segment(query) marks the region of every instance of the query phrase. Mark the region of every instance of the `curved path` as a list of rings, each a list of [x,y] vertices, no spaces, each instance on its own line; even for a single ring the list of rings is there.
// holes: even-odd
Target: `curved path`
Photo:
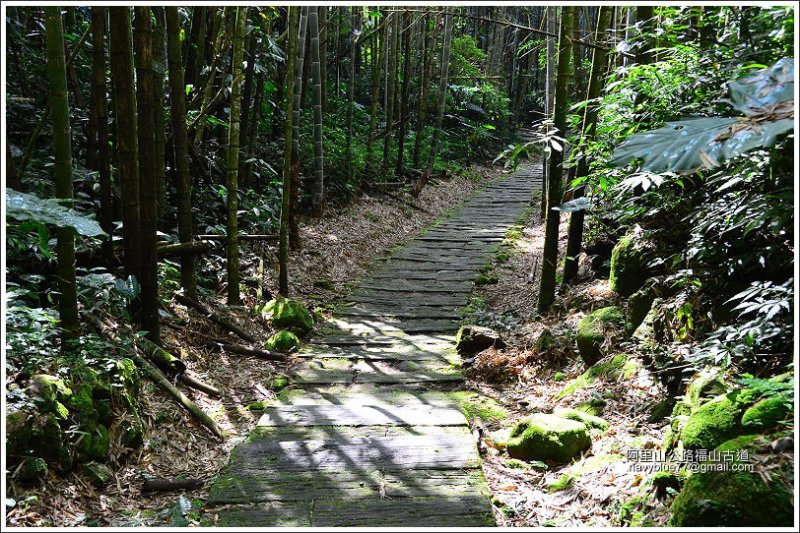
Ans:
[[[326,322],[299,356],[305,360],[293,377],[293,387],[280,395],[281,403],[267,409],[249,438],[233,450],[230,462],[211,488],[207,510],[219,526],[494,526],[488,489],[482,473],[476,444],[465,418],[447,391],[457,390],[463,381],[460,361],[453,349],[453,340],[477,274],[493,260],[506,232],[529,208],[532,193],[542,185],[539,169],[522,171],[493,181],[469,198],[458,211],[406,245],[360,282],[330,322]]]

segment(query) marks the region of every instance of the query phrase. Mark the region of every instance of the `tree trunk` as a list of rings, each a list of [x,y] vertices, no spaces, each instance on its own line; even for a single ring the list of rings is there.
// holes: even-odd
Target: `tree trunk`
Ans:
[[[292,250],[297,250],[301,247],[298,224],[299,202],[300,168],[300,122],[302,103],[302,93],[304,82],[305,47],[306,43],[308,20],[308,7],[303,7],[299,15],[299,26],[297,36],[295,66],[293,73],[295,78],[293,86],[294,93],[293,98],[292,143],[291,157],[291,181],[289,191],[289,243]]]
[[[384,172],[388,171],[395,109],[395,90],[397,74],[398,53],[400,26],[400,18],[399,13],[392,13],[392,18],[391,35],[387,42],[389,61],[387,72],[386,106],[385,121],[386,125],[384,135],[383,158],[382,168]]]
[[[175,184],[178,215],[178,233],[180,242],[186,244],[191,243],[193,231],[189,150],[189,141],[186,126],[186,97],[180,46],[180,23],[177,8],[172,5],[166,8],[166,22],[171,114],[171,119],[175,166]],[[197,287],[195,269],[195,259],[193,255],[183,255],[181,259],[181,284],[186,294],[192,298],[197,298]]]
[[[311,74],[313,86],[312,98],[314,121],[314,179],[312,193],[312,202],[313,214],[317,217],[321,216],[324,209],[325,198],[324,179],[324,161],[322,128],[323,124],[320,66],[320,56],[318,10],[317,6],[309,6],[309,26],[311,53]],[[352,111],[350,111],[350,119],[352,123]]]
[[[289,296],[288,279],[289,229],[289,218],[290,203],[289,192],[291,187],[293,167],[293,117],[295,86],[296,77],[292,75],[286,75],[285,101],[284,146],[283,181],[280,226],[279,253],[279,291],[282,296]],[[287,73],[294,73],[296,69],[300,12],[302,8],[289,6],[287,19],[288,31],[286,51],[286,57]]]
[[[233,40],[232,79],[229,127],[228,133],[227,168],[227,261],[228,305],[240,305],[239,277],[238,208],[238,176],[241,108],[244,43],[244,35],[246,27],[248,7],[237,7]]]
[[[64,34],[60,7],[49,6],[45,8],[45,25],[48,75],[50,86],[50,106],[52,110],[55,194],[57,198],[69,200],[73,199],[71,134],[67,88],[66,58],[64,48]],[[78,313],[75,266],[75,239],[73,229],[68,227],[57,229],[57,250],[59,289],[59,313],[62,337],[62,353],[68,350],[67,342],[80,336],[80,326]]]
[[[241,188],[246,188],[249,184],[249,169],[250,165],[246,162],[249,151],[250,129],[252,125],[250,118],[253,101],[253,90],[255,74],[255,60],[257,52],[257,39],[255,35],[250,35],[246,58],[247,66],[245,70],[244,92],[242,97],[241,116],[241,136],[244,142],[240,154],[240,158],[238,174],[238,181]]]
[[[552,119],[555,88],[554,62],[556,53],[555,48],[555,40],[552,36],[547,38],[547,57],[545,87],[545,119]],[[541,199],[540,216],[543,220],[546,217],[547,205],[547,198],[549,183],[549,168],[545,160],[544,169],[543,189]],[[557,7],[546,7],[546,19],[547,31],[550,33],[556,33],[557,29]]]
[[[561,212],[553,209],[561,204],[562,190],[562,164],[566,147],[562,146],[562,150],[551,150],[548,163],[547,209],[545,223],[545,239],[542,256],[543,260],[538,305],[539,312],[543,313],[549,310],[555,298],[556,272],[558,257],[558,232]],[[571,46],[570,38],[574,32],[575,6],[566,5],[562,9],[562,16],[558,48],[558,61],[553,112],[555,134],[562,138],[566,138],[566,119],[568,103],[567,87],[569,83]]]
[[[166,127],[163,106],[164,84],[166,67],[164,7],[152,7],[155,23],[153,36],[154,56],[154,98],[155,142],[155,172],[157,187],[157,225],[163,231],[167,231],[166,218],[166,207],[167,203],[166,194],[167,189],[166,170]]]
[[[196,126],[194,141],[196,147],[202,142],[205,130],[205,126],[206,122],[205,117],[212,99],[217,72],[217,65],[221,56],[225,34],[225,16],[227,8],[223,8],[222,10],[214,9],[214,20],[212,26],[212,34],[214,38],[213,56],[209,69],[208,78],[205,83],[202,90],[202,99],[200,112],[192,124]]]
[[[411,69],[411,17],[409,13],[405,13],[404,18],[405,34],[403,40],[403,52],[404,56],[403,71],[403,80],[402,84],[400,118],[398,133],[398,154],[396,162],[395,172],[398,176],[402,174],[404,166],[404,149],[407,126],[407,121],[409,113],[409,100]]]
[[[607,48],[594,48],[593,53],[592,64],[586,98],[589,102],[584,111],[582,126],[582,135],[584,143],[594,138],[598,111],[597,104],[593,101],[600,96],[604,82],[603,81],[607,66],[608,52]],[[578,269],[578,258],[582,242],[585,212],[581,210],[572,212],[570,218],[563,280],[564,284],[570,283],[576,276]],[[610,27],[613,8],[608,6],[601,6],[599,12],[595,37],[595,43],[604,45],[606,32]],[[575,176],[577,180],[588,175],[588,161],[585,155],[579,159]],[[581,186],[575,191],[574,198],[579,198],[583,196],[585,187]]]
[[[110,170],[110,159],[106,80],[105,37],[107,22],[107,8],[94,6],[92,10],[92,32],[93,36],[92,49],[92,113],[95,124],[97,153],[96,166],[99,174],[100,188],[100,214],[99,218],[101,227],[108,235],[103,247],[105,257],[110,262],[113,257],[112,239],[113,227],[113,197]]]
[[[420,84],[420,93],[418,101],[414,149],[412,159],[415,168],[419,168],[421,160],[422,144],[426,122],[426,118],[428,98],[428,87],[432,74],[432,69],[434,53],[433,49],[438,37],[438,16],[434,15],[433,19],[434,23],[434,28],[432,33],[429,28],[430,20],[431,15],[426,15],[424,24],[425,46],[425,52],[426,56]]]
[[[652,37],[654,29],[654,6],[636,6],[636,17],[641,24],[641,32],[644,36],[644,40],[640,45],[641,47],[636,55],[638,64],[648,64],[652,62],[652,57],[650,51],[653,48]]]
[[[414,190],[414,196],[418,196],[426,184],[432,174],[438,150],[443,122],[443,118],[447,93],[448,73],[452,35],[453,16],[449,14],[445,16],[442,54],[439,79],[439,88],[436,123],[435,127],[427,164],[424,174],[418,181],[419,185]]]
[[[139,171],[140,232],[141,266],[140,274],[141,298],[141,327],[148,332],[148,339],[159,345],[160,338],[157,257],[157,193],[156,168],[154,88],[152,28],[151,11],[148,7],[135,7],[135,33],[136,98],[139,123],[137,131]]]
[[[354,168],[352,144],[353,140],[354,95],[355,81],[356,38],[359,12],[359,7],[352,7],[352,27],[350,33],[350,59],[348,81],[348,97],[346,117],[346,152],[347,178],[349,183],[352,183],[355,173]]]
[[[375,40],[374,47],[378,54],[372,74],[371,100],[370,107],[370,119],[367,148],[367,159],[364,174],[366,179],[373,169],[374,159],[374,146],[376,138],[376,134],[378,117],[378,112],[380,101],[380,87],[382,68],[386,48],[381,41],[382,35],[384,44],[388,38],[388,25],[384,23],[383,29],[375,34]]]
[[[328,31],[327,27],[329,19],[327,6],[320,6],[318,12],[320,31],[320,51],[321,55],[320,70],[321,89],[322,99],[322,112],[324,117],[327,111],[327,61]]]
[[[141,262],[140,237],[139,178],[137,128],[137,112],[134,83],[133,46],[129,7],[109,7],[111,69],[113,81],[114,112],[116,135],[116,165],[119,174],[123,235],[124,265],[126,275],[140,279]],[[139,302],[136,298],[132,303],[132,315],[137,315]]]

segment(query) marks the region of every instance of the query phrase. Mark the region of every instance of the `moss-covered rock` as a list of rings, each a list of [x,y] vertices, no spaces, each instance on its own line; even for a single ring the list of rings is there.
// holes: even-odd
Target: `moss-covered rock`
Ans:
[[[743,408],[729,395],[724,395],[704,404],[689,416],[681,432],[681,440],[685,449],[704,449],[709,450],[713,449],[722,443],[738,435],[741,428],[740,424]]]
[[[26,455],[31,448],[32,428],[30,421],[34,414],[28,409],[21,409],[8,412],[5,417],[6,427],[6,450],[7,454],[15,456]]]
[[[598,416],[593,415],[581,410],[575,409],[562,409],[564,408],[555,410],[554,414],[563,418],[579,422],[591,429],[596,429],[604,432],[610,428],[609,422]]]
[[[711,469],[702,470],[690,476],[670,507],[671,515],[668,526],[680,527],[792,527],[795,517],[792,489],[793,466],[787,461],[774,468],[761,468],[757,471],[749,472],[730,468],[721,472]],[[756,451],[761,439],[755,435],[748,435],[721,444],[716,450],[723,451],[743,450]]]
[[[649,275],[649,271],[646,265],[647,261],[646,244],[639,230],[623,237],[614,248],[611,255],[611,265],[609,281],[610,289],[627,298],[641,288]]]
[[[619,335],[623,329],[625,320],[624,312],[618,307],[606,307],[597,310],[583,317],[578,324],[576,335],[576,340],[579,353],[586,364],[590,366],[596,363],[602,356],[602,349],[606,340]]]
[[[19,468],[17,476],[17,481],[23,484],[30,485],[39,483],[47,474],[49,470],[47,463],[44,459],[37,457],[28,457],[23,460],[23,462]]]
[[[680,433],[682,428],[692,411],[691,406],[683,400],[675,402],[670,419],[670,426],[668,427],[664,437],[664,445],[666,449],[672,449],[676,447],[680,439]]]
[[[578,410],[597,417],[601,416],[606,405],[606,401],[600,398],[593,398],[585,402],[579,404],[574,407],[575,410]]]
[[[71,469],[73,465],[72,451],[70,445],[70,440],[55,414],[50,413],[37,415],[32,420],[32,429],[31,444],[34,455],[44,459],[59,472],[65,472]]]
[[[556,415],[538,413],[528,417],[520,422],[513,428],[507,444],[507,450],[510,457],[525,460],[547,460],[562,463],[567,463],[591,447],[591,440],[587,427],[582,423],[566,419]]]
[[[534,348],[537,353],[542,354],[553,348],[556,344],[556,340],[555,336],[553,332],[550,328],[544,328],[539,334],[536,338],[534,342]]]
[[[677,473],[669,471],[662,471],[654,473],[648,480],[648,482],[655,490],[655,496],[660,499],[670,494],[670,491],[678,491],[682,484],[682,479]]]
[[[556,395],[555,399],[562,399],[571,395],[578,391],[589,387],[599,380],[608,382],[613,381],[618,381],[630,379],[635,376],[640,367],[639,363],[634,359],[625,354],[617,354],[613,358],[599,362],[590,368],[580,376],[568,382],[562,390]]]
[[[473,355],[491,347],[503,348],[505,344],[498,333],[490,328],[473,325],[464,325],[459,328],[455,341],[456,349],[458,353],[464,356]]]
[[[106,487],[113,477],[113,471],[105,464],[94,462],[89,462],[91,463],[84,464],[81,469],[94,487],[100,489]]]
[[[279,392],[289,386],[290,382],[289,378],[285,376],[281,375],[277,375],[272,377],[269,383],[269,387],[271,391]]]
[[[279,298],[270,301],[264,306],[263,312],[271,321],[275,327],[287,330],[300,335],[305,335],[313,329],[314,322],[313,317],[300,302],[286,298]]]
[[[82,462],[87,462],[96,461],[101,462],[106,460],[109,452],[110,438],[108,428],[102,425],[97,425],[94,429],[83,434],[79,442],[77,447],[79,458]]]
[[[626,310],[626,320],[625,327],[627,335],[632,335],[643,322],[652,307],[655,297],[655,291],[652,285],[647,285],[634,293],[628,298]]]
[[[667,418],[671,414],[675,404],[675,400],[671,398],[667,398],[659,401],[648,407],[648,422],[653,423],[659,422]]]
[[[497,284],[499,282],[499,278],[496,274],[490,273],[479,273],[475,279],[475,286],[481,286],[493,284]]]
[[[690,406],[692,411],[696,411],[698,408],[711,399],[727,393],[729,389],[723,379],[721,371],[717,368],[713,367],[708,367],[696,373],[690,380],[687,386],[684,401]]]
[[[72,396],[72,391],[65,383],[62,379],[51,375],[43,374],[38,374],[31,377],[30,389],[34,398],[34,402],[42,413],[52,413],[59,419],[64,420],[69,416],[69,412],[64,403],[69,402]]]
[[[657,341],[657,336],[656,329],[659,322],[659,315],[660,309],[664,301],[660,298],[655,298],[652,302],[650,308],[642,321],[634,330],[631,337],[636,341],[647,346],[654,346]]]
[[[776,394],[760,401],[745,411],[742,417],[741,424],[744,430],[750,432],[766,432],[775,428],[789,416],[792,411],[792,397],[788,394]]]
[[[279,331],[266,340],[265,349],[273,351],[288,352],[293,350],[300,345],[300,341],[296,335],[289,331]]]

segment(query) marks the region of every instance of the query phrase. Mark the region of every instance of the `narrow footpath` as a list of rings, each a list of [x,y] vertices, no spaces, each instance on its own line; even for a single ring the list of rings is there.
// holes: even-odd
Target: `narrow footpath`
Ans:
[[[219,526],[373,526],[495,526],[488,488],[482,473],[476,440],[471,433],[468,422],[453,400],[452,392],[464,387],[460,360],[454,349],[455,334],[478,272],[492,262],[508,229],[528,210],[533,193],[542,186],[539,166],[494,180],[473,195],[452,215],[409,243],[362,280],[330,321],[323,324],[298,356],[305,360],[292,377],[292,387],[280,395],[280,404],[267,408],[249,438],[233,450],[229,464],[213,485],[207,503],[208,516]]]

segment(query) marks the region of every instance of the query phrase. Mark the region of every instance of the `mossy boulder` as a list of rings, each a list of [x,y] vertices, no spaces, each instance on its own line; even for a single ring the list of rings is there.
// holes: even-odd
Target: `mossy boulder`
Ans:
[[[651,303],[650,307],[644,318],[632,332],[631,337],[638,342],[648,346],[652,346],[656,344],[657,340],[657,328],[660,327],[659,318],[660,309],[664,301],[660,298],[655,298]]]
[[[670,424],[665,433],[664,440],[664,445],[666,449],[672,449],[676,447],[680,439],[681,430],[692,411],[691,406],[683,400],[678,400],[673,407],[670,419]]]
[[[590,414],[582,410],[576,409],[562,409],[564,408],[555,410],[554,414],[563,418],[579,422],[591,429],[596,429],[604,432],[610,428],[610,423],[601,417]]]
[[[455,342],[458,353],[464,356],[473,355],[491,347],[504,348],[505,344],[498,333],[490,328],[473,325],[464,325],[459,328]]]
[[[579,353],[586,364],[590,366],[596,363],[602,356],[603,347],[607,340],[618,336],[624,327],[625,315],[620,307],[605,307],[594,311],[581,319],[577,327],[576,340]]]
[[[38,374],[31,377],[30,388],[35,403],[41,413],[51,413],[61,420],[65,420],[69,415],[69,411],[64,403],[69,402],[72,396],[72,391],[65,383],[62,379],[51,375],[43,374]]]
[[[271,391],[279,392],[289,386],[290,382],[289,377],[282,375],[277,375],[272,377],[269,383],[269,387]]]
[[[675,404],[675,400],[671,398],[667,398],[654,403],[648,407],[648,422],[653,423],[659,422],[667,418],[671,414]]]
[[[300,340],[293,332],[283,330],[285,331],[279,331],[267,339],[265,346],[266,349],[272,351],[288,352],[297,348],[300,344]]]
[[[697,372],[690,380],[687,386],[684,400],[691,408],[695,412],[698,408],[711,399],[727,393],[729,389],[724,380],[720,369],[713,367],[708,367]]]
[[[510,457],[523,460],[538,460],[565,463],[569,462],[591,447],[591,439],[588,429],[583,423],[561,417],[556,415],[538,413],[528,417],[520,422],[513,428],[506,448]]]
[[[611,264],[609,281],[610,289],[625,297],[630,296],[642,287],[650,274],[647,266],[647,244],[640,231],[636,231],[623,237],[614,248],[611,255]]]
[[[313,317],[300,302],[286,298],[279,298],[269,301],[263,308],[264,315],[268,317],[273,325],[278,328],[290,331],[299,335],[305,335],[313,329],[314,322]]]
[[[574,409],[598,417],[602,415],[607,402],[600,398],[593,398],[585,402],[579,404],[574,407]]]
[[[677,492],[680,488],[683,481],[677,473],[669,471],[661,471],[655,473],[648,479],[648,483],[654,488],[656,498],[660,499],[665,497],[672,491]]]
[[[113,471],[105,464],[94,462],[89,462],[91,463],[84,464],[81,469],[94,487],[100,489],[106,487],[114,476]]]
[[[793,466],[789,463],[783,463],[774,468],[759,468],[751,473],[730,468],[721,472],[711,469],[702,470],[690,476],[670,507],[671,515],[668,526],[676,527],[792,527],[795,514],[792,489]],[[761,439],[755,435],[747,435],[721,444],[716,450],[723,451],[736,451],[740,450],[757,451]]]
[[[788,394],[776,394],[758,402],[744,412],[741,422],[742,428],[749,432],[767,432],[779,426],[792,412],[792,397]]]
[[[653,285],[647,285],[634,293],[628,298],[626,310],[626,320],[625,327],[627,335],[632,335],[643,322],[653,305],[655,298],[655,291]]]
[[[598,362],[580,376],[568,382],[565,386],[555,397],[556,400],[565,398],[580,390],[586,389],[599,380],[608,382],[615,381],[621,381],[631,379],[640,370],[640,364],[634,359],[625,354],[618,354],[607,360]]]
[[[140,377],[134,362],[126,358],[115,360],[109,360],[100,371],[86,365],[80,365],[72,371],[72,387],[75,392],[69,403],[75,421],[83,433],[94,434],[99,426],[105,427],[106,433],[110,427],[121,433],[121,445],[133,449],[140,447],[144,441],[144,423],[142,419],[138,399],[140,387]],[[87,446],[93,450],[89,453],[98,461],[102,461],[99,455],[104,439],[97,440],[94,436],[91,444],[81,441],[80,449]]]
[[[102,461],[106,460],[108,455],[110,443],[109,429],[102,425],[98,425],[82,435],[82,437],[78,443],[77,448],[81,462]]]
[[[52,413],[36,415],[32,420],[32,428],[31,445],[34,455],[44,459],[59,472],[67,472],[72,468],[73,464],[72,450],[70,444],[70,440],[65,430],[61,427],[59,419]]]
[[[534,348],[537,353],[542,354],[553,348],[556,344],[556,338],[553,332],[550,328],[544,328],[539,334],[534,342]]]
[[[32,427],[30,421],[34,415],[30,409],[21,409],[10,411],[5,415],[6,429],[6,451],[9,455],[18,456],[27,454],[30,450],[32,435]]]
[[[17,481],[23,484],[29,485],[33,485],[38,483],[46,477],[49,471],[48,464],[44,459],[37,457],[26,457],[19,469],[17,476]]]
[[[704,404],[691,414],[681,430],[681,440],[685,449],[703,449],[710,450],[724,442],[738,435],[741,429],[740,423],[743,411],[742,407],[731,394],[718,397]]]

